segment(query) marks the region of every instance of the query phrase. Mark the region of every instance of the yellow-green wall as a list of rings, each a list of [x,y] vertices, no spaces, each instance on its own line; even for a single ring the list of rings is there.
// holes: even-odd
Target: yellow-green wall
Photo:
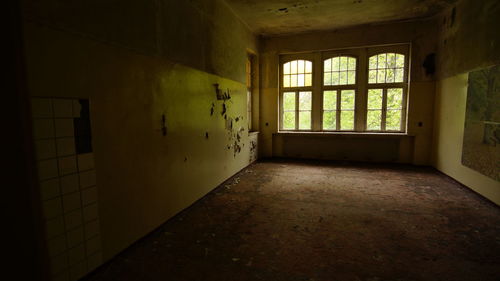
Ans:
[[[25,0],[24,5],[24,36],[28,89],[32,96],[89,98],[90,104],[93,142],[98,189],[102,247],[105,261],[110,258],[191,204],[248,164],[250,160],[247,129],[246,107],[245,64],[248,49],[257,52],[257,39],[222,1],[132,1],[96,1],[70,2]],[[228,108],[227,117],[243,117],[228,130],[222,112],[222,101],[216,99],[215,82],[224,90],[230,89],[231,99],[226,102]],[[240,153],[234,153],[235,134],[243,127]],[[162,114],[166,116],[167,135],[163,136],[161,130]],[[214,115],[210,114],[213,103]]]
[[[437,169],[448,175],[497,204],[500,205],[500,183],[461,164],[467,92],[468,72],[480,68],[500,63],[500,37],[498,31],[500,24],[500,6],[496,0],[481,1],[481,4],[472,0],[462,0],[456,6],[440,15],[439,51],[438,55],[439,78],[436,84],[435,117],[435,124],[432,163]],[[500,154],[498,158],[500,162]]]

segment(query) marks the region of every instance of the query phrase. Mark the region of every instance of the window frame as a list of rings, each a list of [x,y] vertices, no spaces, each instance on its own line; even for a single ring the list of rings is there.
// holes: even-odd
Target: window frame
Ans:
[[[349,50],[344,50],[321,52],[322,61],[321,84],[321,93],[320,91],[321,99],[321,115],[319,122],[319,126],[322,132],[355,132],[356,130],[357,122],[356,118],[357,114],[357,108],[356,103],[359,90],[360,79],[359,70],[360,54],[359,49],[351,49]],[[335,58],[337,57],[346,57],[355,58],[356,62],[356,67],[355,71],[356,75],[355,84],[339,85],[324,85],[324,64],[325,60]],[[341,130],[341,117],[340,119],[341,111],[341,96],[343,90],[354,90],[354,105],[353,112],[354,110],[353,130]],[[326,129],[323,128],[324,106],[324,91],[336,91],[337,95],[336,114],[336,130]]]
[[[279,126],[278,125],[279,131],[285,131],[308,132],[313,130],[313,116],[314,107],[313,102],[315,94],[313,88],[315,81],[316,72],[314,56],[311,54],[296,54],[298,55],[280,56],[279,69],[279,114],[278,118]],[[310,61],[312,64],[312,81],[311,86],[295,87],[284,87],[284,74],[283,67],[285,63],[294,61],[296,60],[301,60]],[[311,124],[310,129],[299,129],[299,111],[300,113],[299,104],[299,92],[311,92]],[[285,92],[295,92],[295,129],[283,129],[283,119],[284,114],[283,101],[283,96]]]
[[[408,125],[407,123],[408,107],[408,95],[410,79],[410,67],[411,43],[398,43],[398,44],[379,46],[368,46],[356,48],[329,50],[304,53],[286,54],[279,55],[279,72],[278,77],[279,85],[279,92],[278,101],[279,105],[278,122],[278,132],[306,132],[345,133],[368,133],[383,134],[406,133]],[[340,130],[339,108],[341,104],[337,103],[336,116],[336,130],[328,129],[323,129],[323,92],[330,90],[337,91],[337,101],[339,101],[342,90],[355,90],[354,113],[354,126],[353,130]],[[374,55],[383,53],[394,53],[404,55],[405,61],[403,77],[403,82],[397,83],[379,83],[369,84],[369,58]],[[298,129],[298,104],[296,104],[296,124],[295,129],[283,129],[283,92],[296,92],[296,100],[300,91],[312,91],[311,129],[305,130]],[[356,59],[356,77],[354,85],[324,85],[324,61],[328,59],[341,56],[352,57]],[[283,64],[295,60],[307,60],[312,62],[312,85],[309,87],[283,87]],[[385,130],[387,107],[386,109],[387,91],[389,88],[402,88],[401,122],[400,130]],[[383,89],[383,113],[381,130],[367,130],[368,94],[368,89]]]

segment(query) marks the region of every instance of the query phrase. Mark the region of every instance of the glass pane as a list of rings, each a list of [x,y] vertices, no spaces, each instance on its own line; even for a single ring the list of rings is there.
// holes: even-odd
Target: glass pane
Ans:
[[[382,109],[382,102],[383,90],[381,89],[369,89],[368,92],[368,109]]]
[[[340,73],[340,78],[339,85],[346,85],[347,83],[347,71],[343,71],[341,72]]]
[[[291,75],[291,87],[297,87],[297,75],[295,74],[296,75]]]
[[[390,68],[394,68],[396,64],[396,54],[392,53],[388,53],[390,54],[387,54],[387,67]]]
[[[348,74],[348,84],[350,84],[351,85],[356,83],[356,78],[355,71],[349,71]]]
[[[387,110],[386,117],[386,130],[390,130],[399,131],[401,128],[401,110]]]
[[[284,111],[293,110],[293,112],[296,108],[295,107],[295,92],[285,92],[283,95],[283,107]]]
[[[371,58],[370,56],[369,63],[369,68],[370,70],[378,68],[377,67],[377,56],[372,56]]]
[[[356,59],[354,58],[349,58],[348,69],[351,70],[356,70]]]
[[[306,74],[305,77],[305,86],[311,86],[312,84],[312,74]]]
[[[339,65],[340,65],[339,61],[339,57],[335,57],[337,58],[333,58],[332,61],[332,70],[334,71],[338,71],[339,69]]]
[[[346,70],[347,70],[348,64],[348,57],[340,57],[340,69],[341,71]]]
[[[290,62],[286,63],[285,63],[283,67],[283,70],[284,74],[290,74]]]
[[[354,90],[342,90],[341,95],[341,110],[350,109],[354,109],[355,99],[355,95]]]
[[[395,81],[396,83],[403,82],[404,70],[403,68],[398,68],[396,69],[395,70]]]
[[[305,71],[305,67],[304,60],[299,60],[298,63],[298,73],[304,73]]]
[[[386,82],[389,83],[393,83],[394,81],[394,69],[387,69],[386,72]]]
[[[396,54],[396,67],[400,68],[404,68],[405,62],[405,56],[400,54]]]
[[[380,110],[368,110],[367,115],[367,127],[366,125],[367,130],[381,130],[381,121],[382,111]]]
[[[401,88],[395,88],[391,89],[388,89],[387,92],[387,109],[401,109],[402,107],[403,89]]]
[[[312,73],[312,62],[308,61],[305,62],[306,69],[306,73]]]
[[[324,73],[324,85],[332,85],[332,73]]]
[[[324,112],[323,113],[323,130],[336,130],[336,111],[326,111]]]
[[[291,72],[292,74],[296,74],[297,72],[297,61],[292,61],[291,64]]]
[[[295,112],[284,112],[283,117],[283,129],[289,129],[287,130],[294,129],[295,129]]]
[[[323,109],[326,110],[336,110],[337,108],[337,92],[335,91],[324,91],[323,98]]]
[[[339,85],[339,78],[340,80],[339,72],[333,72],[332,75],[332,85]]]
[[[379,54],[378,57],[378,63],[377,68],[380,69],[386,68],[386,54]],[[292,68],[293,70],[293,65]]]
[[[300,92],[299,95],[299,110],[311,110],[312,98],[312,93],[310,92]]]
[[[283,86],[286,87],[290,87],[290,75],[284,75],[283,80]]]
[[[303,87],[305,83],[305,78],[304,76],[306,75],[302,74],[298,74],[298,79],[297,84],[299,87]]]
[[[332,71],[331,66],[332,68],[332,60],[330,59],[328,59],[324,61],[324,72],[330,72]]]
[[[311,111],[302,111],[300,112],[299,113],[299,129],[302,130],[307,130],[311,129]]]
[[[340,129],[343,130],[353,130],[354,128],[354,111],[341,111],[340,122]]]
[[[384,69],[379,69],[377,73],[377,83],[385,83],[385,74],[386,70]]]
[[[377,74],[377,70],[370,70],[369,73],[369,83],[371,84],[376,83]]]

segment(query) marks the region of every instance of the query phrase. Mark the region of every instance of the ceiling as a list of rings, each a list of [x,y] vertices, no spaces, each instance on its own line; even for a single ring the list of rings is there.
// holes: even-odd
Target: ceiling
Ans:
[[[386,22],[419,18],[433,15],[456,2],[458,0],[303,0],[299,1],[295,0],[225,0],[229,5],[249,26],[255,33],[268,36],[336,29],[365,24]]]

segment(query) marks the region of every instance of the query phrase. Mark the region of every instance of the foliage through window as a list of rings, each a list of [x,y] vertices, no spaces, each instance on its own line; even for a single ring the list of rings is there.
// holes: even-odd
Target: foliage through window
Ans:
[[[317,52],[305,54],[285,55],[281,57],[280,80],[280,130],[289,131],[305,131],[404,132],[406,128],[406,114],[408,62],[409,44],[400,44],[392,46],[361,48],[345,50]]]

